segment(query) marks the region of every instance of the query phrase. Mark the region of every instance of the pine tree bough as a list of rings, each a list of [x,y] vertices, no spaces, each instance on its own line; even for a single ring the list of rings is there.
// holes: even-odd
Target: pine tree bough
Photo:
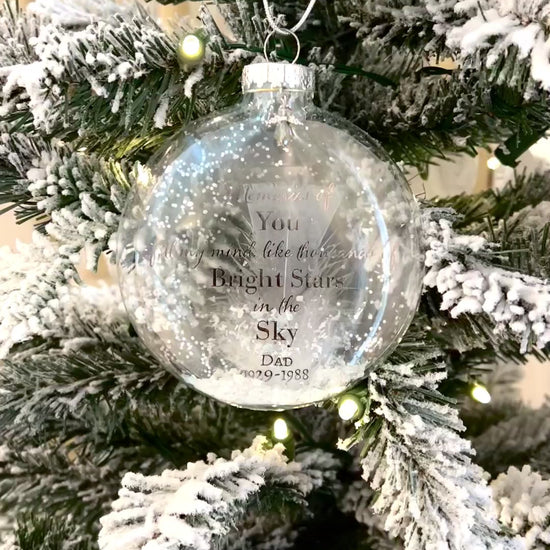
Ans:
[[[41,550],[47,544],[86,550],[96,548],[96,514],[105,513],[125,470],[159,472],[197,458],[216,443],[219,454],[249,444],[250,434],[265,432],[266,416],[227,408],[183,388],[147,354],[128,330],[129,322],[115,289],[77,286],[78,252],[87,249],[91,268],[112,240],[137,162],[146,161],[166,139],[188,121],[233,103],[240,93],[238,78],[243,63],[256,57],[268,28],[257,2],[242,0],[219,4],[233,39],[224,36],[206,5],[200,11],[208,46],[203,64],[186,73],[177,64],[178,33],[166,32],[140,8],[90,0],[35,0],[31,13],[17,14],[10,3],[0,7],[0,202],[15,205],[19,221],[35,218],[41,230],[30,245],[20,245],[16,254],[2,249],[0,347],[0,441],[0,509],[52,509],[52,521],[21,522],[14,545],[19,550]],[[325,108],[336,109],[387,144],[395,156],[421,167],[433,157],[505,140],[519,127],[537,131],[549,125],[549,0],[378,1],[338,0],[318,3],[302,34],[302,60],[318,67],[318,97]],[[548,412],[542,409],[526,426],[524,413],[494,426],[474,439],[479,461],[491,474],[528,459],[540,473],[512,468],[491,484],[499,517],[494,516],[484,472],[472,462],[472,446],[457,434],[464,429],[453,402],[437,391],[449,366],[436,364],[445,354],[461,355],[475,339],[467,334],[450,352],[426,331],[421,311],[411,330],[420,330],[411,352],[401,343],[387,364],[375,369],[359,389],[367,392],[373,405],[343,445],[366,444],[360,464],[365,481],[354,484],[341,506],[371,533],[386,530],[412,550],[492,550],[550,546],[548,467]],[[256,548],[292,547],[299,538],[291,522],[275,529],[269,521],[248,527],[265,498],[305,507],[305,497],[321,486],[339,495],[338,471],[347,480],[351,473],[320,449],[287,462],[280,444],[269,450],[259,437],[250,448],[226,460],[214,457],[159,475],[127,474],[112,512],[103,517],[100,544],[104,550],[206,550],[219,543],[239,550],[258,534],[265,544]],[[448,199],[458,212],[475,212],[480,202],[491,203],[473,223],[462,224],[450,210],[425,210],[426,280],[452,329],[466,316],[475,316],[486,332],[494,327],[510,349],[518,339],[523,352],[550,344],[550,291],[544,222],[549,176],[541,174],[499,195]],[[516,272],[490,236],[480,236],[484,218],[529,232],[528,245],[540,244],[543,258]],[[303,9],[304,1],[272,2],[276,12],[293,22]],[[334,444],[316,410],[312,439]],[[456,70],[424,65],[433,54],[454,58]],[[374,518],[366,508],[378,491]],[[237,535],[229,530],[244,519],[245,528]],[[74,519],[74,529],[67,527],[67,515]],[[502,526],[519,538],[502,535]],[[516,210],[531,205],[531,214]]]
[[[67,28],[84,26],[95,21],[108,19],[114,15],[119,14],[123,14],[131,16],[133,10],[133,6],[121,5],[112,0],[104,0],[99,4],[93,0],[34,0],[27,8],[28,12],[38,16],[44,20],[50,20],[54,23]]]
[[[250,448],[243,451],[234,451],[229,461],[211,454],[206,462],[189,463],[185,471],[165,471],[160,477],[129,473],[124,477],[118,500],[113,503],[113,512],[102,518],[99,545],[102,550],[211,550],[216,542],[228,535],[231,527],[241,516],[252,498],[261,498],[259,494],[262,489],[279,488],[289,492],[289,497],[299,502],[315,487],[319,485],[319,474],[287,459],[284,454],[284,445],[277,444],[269,450],[265,437],[257,436]]]
[[[462,235],[453,231],[451,218],[453,213],[436,210],[426,210],[424,214],[424,225],[426,249],[426,257],[425,262],[428,269],[423,283],[429,288],[436,288],[442,298],[441,309],[449,311],[453,318],[465,313],[488,315],[494,323],[496,331],[506,331],[520,338],[522,351],[527,352],[532,339],[540,349],[550,342],[550,283],[540,278],[506,270],[490,264],[487,258],[498,253],[498,249],[483,236],[475,235]]]
[[[31,64],[3,68],[7,78],[3,88],[4,97],[9,98],[18,88],[27,93],[33,124],[36,130],[48,132],[59,126],[64,127],[67,122],[63,120],[67,114],[63,107],[69,86],[87,85],[97,98],[111,98],[111,112],[116,113],[125,106],[121,103],[123,99],[131,100],[131,94],[124,95],[122,86],[147,74],[155,69],[170,70],[173,66],[170,61],[174,59],[175,42],[143,13],[137,13],[130,21],[126,21],[119,13],[108,21],[95,21],[81,31],[71,32],[53,23],[43,25],[38,35],[29,41],[35,60]],[[75,119],[72,123],[81,119],[76,108],[71,114]],[[121,90],[115,96],[111,97],[111,90]],[[106,44],[112,44],[112,48],[106,51]]]
[[[45,223],[45,231],[59,243],[71,243],[76,250],[86,249],[87,266],[91,271],[96,268],[100,254],[109,248],[109,240],[118,227],[119,219],[124,206],[131,183],[129,170],[119,163],[105,161],[95,155],[87,155],[81,152],[72,152],[63,147],[57,147],[50,151],[43,151],[41,157],[35,160],[26,173],[28,189],[38,213],[50,216],[50,221]]]
[[[496,518],[492,512],[491,494],[483,475],[483,470],[471,462],[472,450],[469,442],[457,434],[464,429],[457,410],[437,390],[437,386],[447,376],[442,366],[426,368],[430,358],[416,364],[387,365],[376,370],[368,378],[367,390],[375,405],[360,422],[357,432],[348,440],[341,442],[343,449],[361,442],[364,436],[377,426],[374,438],[366,443],[368,451],[361,462],[364,478],[378,494],[373,507],[376,512],[385,515],[385,528],[391,536],[402,538],[408,550],[488,550],[523,549],[522,542],[502,535]]]
[[[65,253],[50,239],[35,232],[32,244],[18,244],[18,253],[13,253],[6,247],[0,251],[4,267],[0,275],[0,294],[3,304],[0,322],[0,356],[5,357],[13,345],[37,335],[48,337],[59,331],[64,325],[64,320],[60,312],[60,296],[77,277],[75,263],[79,260],[70,249]]]
[[[508,54],[511,48],[515,48],[522,65],[529,65],[532,79],[550,91],[550,62],[547,42],[550,5],[547,0],[521,0],[514,2],[503,2],[499,0],[468,0],[444,2],[436,2],[429,0],[398,2],[387,0],[381,1],[355,2],[357,11],[348,20],[364,40],[371,42],[379,40],[389,44],[394,44],[415,40],[422,43],[427,52],[452,56],[467,67],[478,67],[481,62],[490,68]]]
[[[550,544],[550,480],[542,478],[538,473],[533,471],[530,466],[526,465],[520,470],[513,466],[505,473],[500,474],[491,484],[498,515],[501,524],[507,526],[514,532],[523,536],[526,550],[545,550]]]
[[[127,330],[128,320],[117,288],[105,286],[97,288],[77,285],[79,278],[76,268],[79,258],[78,253],[71,250],[68,245],[59,245],[49,238],[34,231],[32,244],[19,243],[17,252],[13,253],[6,247],[0,250],[0,258],[5,266],[0,275],[0,296],[4,305],[0,319],[0,357],[6,357],[14,345],[36,336],[45,339],[59,339],[66,350],[76,349],[90,340],[90,331],[81,330],[83,326],[92,326],[96,337],[105,337],[107,341],[113,338],[119,339],[122,333],[121,327]]]
[[[544,406],[536,410],[520,408],[514,415],[490,427],[472,441],[477,453],[477,462],[493,475],[499,474],[505,471],[510,464],[522,464],[536,459],[539,452],[544,451],[550,440],[550,407]]]

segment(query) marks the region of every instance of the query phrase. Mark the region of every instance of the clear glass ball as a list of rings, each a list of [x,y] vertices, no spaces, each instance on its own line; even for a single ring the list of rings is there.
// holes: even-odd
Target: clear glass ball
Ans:
[[[142,170],[121,222],[118,248],[119,276],[123,298],[137,332],[154,355],[173,372],[198,391],[233,405],[261,409],[281,409],[307,405],[337,395],[366,375],[368,369],[392,350],[408,327],[417,308],[423,276],[418,208],[403,175],[376,144],[349,122],[314,106],[311,73],[301,73],[298,84],[285,90],[289,77],[274,66],[309,72],[308,68],[266,63],[266,77],[247,79],[242,102],[236,107],[190,125]]]

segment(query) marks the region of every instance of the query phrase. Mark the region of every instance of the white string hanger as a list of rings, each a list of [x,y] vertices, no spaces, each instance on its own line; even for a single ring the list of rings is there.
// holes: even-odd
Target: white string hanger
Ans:
[[[281,34],[287,34],[294,33],[300,29],[303,25],[309,16],[314,6],[315,6],[316,0],[311,0],[299,21],[290,29],[282,28],[277,25],[277,22],[273,15],[269,6],[269,0],[263,0],[264,8],[265,9],[268,21],[273,31],[279,32]]]
[[[291,36],[295,39],[297,46],[297,52],[292,64],[296,63],[299,58],[301,47],[299,39],[296,33],[303,25],[309,16],[317,0],[311,0],[299,21],[290,29],[285,28],[278,26],[276,19],[272,13],[269,4],[269,0],[263,0],[264,7],[269,24],[272,30],[270,32],[267,36],[264,42],[264,58],[269,61],[268,56],[267,49],[269,41],[274,34],[277,34]]]

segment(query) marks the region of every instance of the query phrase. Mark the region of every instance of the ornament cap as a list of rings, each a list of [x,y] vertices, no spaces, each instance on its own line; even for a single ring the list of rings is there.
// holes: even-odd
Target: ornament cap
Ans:
[[[287,63],[256,63],[245,66],[242,78],[242,85],[243,93],[249,93],[267,91],[277,91],[284,90],[293,91],[314,92],[315,80],[315,75],[313,69],[302,65]]]

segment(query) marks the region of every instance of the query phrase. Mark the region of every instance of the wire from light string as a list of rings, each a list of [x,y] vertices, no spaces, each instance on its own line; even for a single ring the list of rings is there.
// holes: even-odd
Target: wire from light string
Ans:
[[[311,0],[299,21],[290,29],[283,28],[278,26],[276,20],[273,15],[269,6],[269,0],[263,0],[264,7],[269,24],[274,31],[280,34],[289,34],[294,33],[300,29],[303,25],[309,16],[315,5],[316,0]]]

